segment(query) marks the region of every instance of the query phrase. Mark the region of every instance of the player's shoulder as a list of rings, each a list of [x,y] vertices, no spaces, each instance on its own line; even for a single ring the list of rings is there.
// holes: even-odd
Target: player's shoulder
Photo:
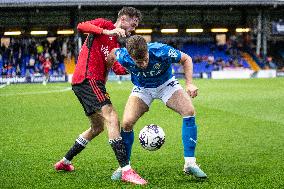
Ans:
[[[115,50],[115,54],[118,56],[124,56],[128,54],[128,52],[126,48],[116,48]]]
[[[90,21],[95,22],[113,22],[110,20],[105,18],[99,17],[101,18],[96,18]]]
[[[168,48],[169,50],[170,48],[171,47],[166,44],[155,42],[153,43],[148,43],[148,47],[149,53],[152,53],[156,55],[157,56],[162,56],[168,52]]]
[[[128,65],[133,63],[132,59],[129,54],[126,48],[120,48],[116,50],[115,51],[115,55],[118,62],[124,66],[126,66],[127,68]]]
[[[128,52],[126,48],[119,48],[114,51],[116,52],[114,52],[117,58],[117,59],[126,61],[128,56],[129,56]]]
[[[156,50],[166,47],[167,45],[162,43],[156,42],[152,42],[154,43],[147,43],[149,51],[151,49],[152,50]]]
[[[92,24],[97,25],[101,25],[101,24],[110,26],[114,26],[113,22],[112,21],[105,18],[97,18],[93,20],[91,20],[91,22]]]

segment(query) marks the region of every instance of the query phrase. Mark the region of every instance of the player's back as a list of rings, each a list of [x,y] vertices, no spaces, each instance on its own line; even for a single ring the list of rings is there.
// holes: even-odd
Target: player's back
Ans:
[[[132,59],[125,48],[119,50],[115,53],[118,57],[118,60],[122,65],[126,67],[131,74],[131,79],[133,83],[137,86],[150,88],[154,88],[159,86],[165,82],[173,76],[171,66],[172,63],[179,62],[180,58],[180,52],[169,46],[165,44],[159,43],[148,43],[149,61],[147,68],[143,69],[139,68]]]

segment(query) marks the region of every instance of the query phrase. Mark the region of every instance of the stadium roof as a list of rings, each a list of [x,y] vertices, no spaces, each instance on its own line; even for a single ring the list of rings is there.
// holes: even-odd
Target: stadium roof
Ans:
[[[27,7],[34,6],[32,7],[48,6],[77,6],[81,5],[92,6],[110,6],[108,5],[119,6],[130,5],[137,6],[141,5],[148,6],[146,5],[156,6],[172,5],[180,6],[178,5],[195,6],[207,6],[212,5],[219,6],[217,5],[228,6],[241,5],[264,6],[268,6],[272,5],[273,6],[284,5],[284,0],[175,0],[177,1],[169,0],[0,0],[0,7]]]

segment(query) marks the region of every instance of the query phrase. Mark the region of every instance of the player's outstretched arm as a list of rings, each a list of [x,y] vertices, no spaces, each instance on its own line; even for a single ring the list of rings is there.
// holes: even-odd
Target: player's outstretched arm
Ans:
[[[112,49],[107,57],[107,70],[110,70],[116,60],[116,58],[115,51],[119,48],[115,48],[113,49]]]
[[[189,95],[193,98],[197,96],[198,88],[192,83],[193,67],[192,58],[188,55],[182,52],[181,53],[181,58],[180,62],[183,66],[185,76],[186,84],[186,90]]]
[[[115,35],[121,37],[126,37],[125,30],[120,28],[116,28],[112,30],[108,30],[95,25],[90,22],[92,21],[85,21],[87,22],[82,22],[77,25],[77,28],[79,32],[85,33],[100,34],[111,35]]]
[[[128,74],[128,71],[116,60],[116,56],[114,52],[118,49],[116,48],[112,50],[109,54],[107,60],[107,68],[109,71],[112,67],[113,72],[117,75],[124,75]]]
[[[102,34],[109,35],[115,35],[119,37],[126,37],[126,33],[124,29],[120,28],[116,28],[112,30],[106,30],[104,29],[102,33]]]
[[[89,21],[85,21],[87,22],[82,22],[77,25],[77,29],[79,32],[86,33],[98,34],[102,34],[103,32],[103,28],[100,27],[93,24]]]

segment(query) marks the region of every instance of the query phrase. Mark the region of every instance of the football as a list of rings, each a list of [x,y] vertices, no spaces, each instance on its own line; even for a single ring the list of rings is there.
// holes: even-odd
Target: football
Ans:
[[[144,149],[151,151],[153,151],[157,150],[161,148],[165,141],[165,134],[162,128],[157,125],[153,124],[149,124],[151,125],[147,125],[142,129],[141,130],[139,134],[139,139],[140,143]]]

